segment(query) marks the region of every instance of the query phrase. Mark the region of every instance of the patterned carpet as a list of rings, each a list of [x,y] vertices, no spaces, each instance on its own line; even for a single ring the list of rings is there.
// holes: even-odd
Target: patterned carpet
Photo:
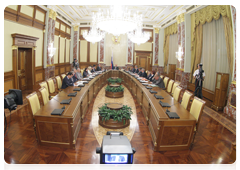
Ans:
[[[105,87],[101,89],[96,98],[93,107],[92,114],[92,118],[91,122],[95,136],[100,146],[102,141],[102,140],[107,131],[118,131],[123,132],[124,135],[128,137],[129,140],[131,140],[133,136],[136,127],[137,119],[136,112],[136,108],[132,96],[126,87],[125,89],[124,87],[124,97],[120,98],[111,98],[105,97]],[[132,109],[133,115],[132,113],[130,124],[128,127],[121,129],[113,129],[103,128],[103,127],[99,125],[98,121],[99,119],[98,112],[98,108],[105,104],[103,103],[122,103],[123,105],[127,105],[131,107]]]

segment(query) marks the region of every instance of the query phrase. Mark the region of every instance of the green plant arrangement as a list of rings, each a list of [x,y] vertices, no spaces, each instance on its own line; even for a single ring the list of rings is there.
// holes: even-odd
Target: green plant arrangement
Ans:
[[[115,79],[109,78],[107,79],[109,83],[113,84],[117,83],[121,83],[122,81],[123,80],[119,78]]]
[[[99,116],[103,117],[102,118],[102,121],[106,121],[110,119],[113,119],[115,121],[122,122],[123,119],[123,124],[125,125],[126,120],[131,120],[131,114],[133,114],[132,109],[133,108],[126,106],[128,105],[123,105],[123,107],[119,110],[112,110],[108,108],[106,102],[104,106],[103,104],[103,106],[99,108],[98,112]]]
[[[121,85],[117,87],[112,87],[108,85],[105,89],[106,91],[111,92],[120,92],[124,91],[124,87]]]

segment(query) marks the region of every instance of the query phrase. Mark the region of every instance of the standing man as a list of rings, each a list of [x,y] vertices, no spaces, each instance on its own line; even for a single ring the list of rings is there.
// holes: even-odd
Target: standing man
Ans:
[[[193,75],[193,78],[196,79],[195,82],[195,87],[194,96],[196,96],[202,99],[203,95],[202,97],[202,87],[203,81],[205,77],[204,69],[203,71],[202,69],[202,65],[203,67],[202,63],[198,64],[197,67],[199,69],[195,70],[195,71]]]
[[[79,64],[77,59],[74,58],[73,65],[72,63],[73,68],[77,69],[78,67],[79,69]]]

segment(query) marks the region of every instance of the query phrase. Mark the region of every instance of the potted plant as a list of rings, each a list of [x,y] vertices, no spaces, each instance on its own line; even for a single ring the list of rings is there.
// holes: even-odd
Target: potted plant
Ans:
[[[105,89],[105,95],[106,97],[115,98],[123,97],[124,91],[124,87],[121,85],[108,85]]]
[[[112,109],[107,106],[110,104],[106,104],[101,107],[100,107],[98,111],[99,117],[99,124],[104,127],[109,128],[115,129],[122,128],[129,126],[131,118],[131,114],[133,114],[131,107],[130,107],[126,105],[121,106],[121,108],[116,109]]]
[[[116,79],[110,77],[110,78],[107,79],[109,85],[112,84],[117,84],[121,85],[122,79],[118,78],[114,78]]]

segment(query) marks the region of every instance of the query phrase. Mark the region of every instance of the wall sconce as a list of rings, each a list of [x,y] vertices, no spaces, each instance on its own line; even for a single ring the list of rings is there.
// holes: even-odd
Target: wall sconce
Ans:
[[[53,47],[53,43],[52,42],[49,44],[48,50],[49,56],[52,58],[55,54],[56,50],[57,49]]]
[[[182,47],[180,45],[179,48],[177,52],[176,53],[176,57],[180,63],[181,59],[182,61],[183,50],[182,52]]]

